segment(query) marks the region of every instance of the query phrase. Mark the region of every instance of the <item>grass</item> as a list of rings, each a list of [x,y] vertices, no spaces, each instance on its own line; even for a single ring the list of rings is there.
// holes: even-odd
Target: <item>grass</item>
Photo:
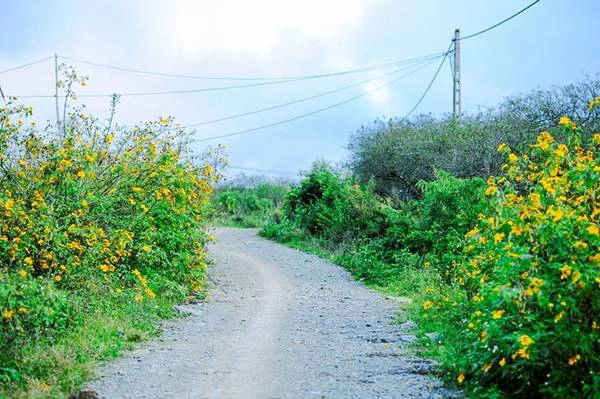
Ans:
[[[93,285],[91,290],[72,294],[71,299],[78,310],[79,319],[75,321],[75,327],[56,340],[31,340],[20,350],[19,371],[12,383],[0,385],[0,398],[29,399],[50,399],[63,398],[81,389],[94,375],[94,370],[103,362],[119,357],[124,351],[132,349],[137,343],[158,336],[161,332],[160,325],[162,320],[179,317],[174,305],[191,298],[176,294],[160,296],[151,301],[136,302],[131,295],[108,292],[104,287],[94,290]]]

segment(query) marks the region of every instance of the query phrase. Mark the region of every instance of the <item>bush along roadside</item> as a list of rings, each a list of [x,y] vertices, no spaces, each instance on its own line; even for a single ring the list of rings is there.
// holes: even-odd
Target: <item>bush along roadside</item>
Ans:
[[[459,304],[461,317],[456,324],[461,333],[452,350],[443,352],[442,359],[449,372],[470,391],[484,397],[503,397],[509,394],[516,397],[592,397],[600,392],[600,329],[598,317],[600,313],[600,242],[598,220],[600,205],[597,196],[600,191],[600,165],[597,157],[600,134],[594,135],[591,141],[582,142],[579,130],[568,118],[562,117],[558,131],[568,137],[567,143],[557,143],[551,132],[542,132],[528,152],[515,154],[504,144],[498,149],[507,159],[500,176],[488,179],[486,193],[492,206],[490,211],[480,216],[480,222],[466,234],[465,259],[457,270],[453,280],[466,294],[464,303]],[[448,305],[435,299],[428,302],[428,311],[433,312]]]
[[[31,119],[32,109],[10,101],[0,111],[0,266],[0,397],[53,398],[65,396],[85,383],[98,360],[113,357],[131,344],[157,332],[156,320],[174,315],[173,305],[202,292],[208,260],[203,248],[212,239],[204,226],[212,184],[219,178],[214,166],[222,161],[218,152],[208,153],[197,167],[179,158],[185,150],[185,135],[167,117],[126,130],[102,125],[80,109],[68,109],[60,126],[38,130]],[[68,69],[66,87],[71,96],[74,84],[86,82]]]
[[[284,218],[267,223],[261,232],[263,236],[326,257],[350,270],[356,277],[377,288],[414,299],[408,308],[408,316],[416,321],[427,354],[440,362],[440,370],[449,382],[461,386],[470,397],[481,398],[595,397],[600,390],[600,330],[598,318],[600,303],[599,215],[600,167],[597,155],[600,144],[600,133],[582,136],[578,126],[567,117],[562,117],[556,130],[541,133],[527,151],[513,151],[506,144],[497,148],[506,160],[498,176],[487,179],[458,179],[438,170],[434,181],[418,183],[421,200],[398,202],[374,197],[370,186],[357,185],[352,178],[344,178],[322,166],[315,167],[286,197]],[[600,103],[600,98],[590,104],[591,109]],[[435,342],[427,334],[435,331]]]
[[[282,183],[261,182],[252,188],[240,187],[229,187],[217,188],[211,199],[211,222],[216,225],[238,227],[260,227],[277,216],[281,213],[281,208],[288,186]]]

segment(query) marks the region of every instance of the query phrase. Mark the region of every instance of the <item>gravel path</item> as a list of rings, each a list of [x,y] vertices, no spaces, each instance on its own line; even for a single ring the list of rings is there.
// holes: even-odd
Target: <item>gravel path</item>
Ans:
[[[255,229],[217,229],[217,244],[211,248],[211,254],[217,260],[210,273],[211,292],[207,302],[184,306],[190,314],[187,318],[169,324],[162,338],[146,344],[99,371],[100,378],[89,385],[104,398],[439,398],[457,397],[456,393],[443,387],[436,379],[429,376],[432,364],[407,353],[406,344],[412,340],[410,324],[398,325],[393,323],[399,302],[384,297],[353,280],[345,270],[319,258],[257,237]]]

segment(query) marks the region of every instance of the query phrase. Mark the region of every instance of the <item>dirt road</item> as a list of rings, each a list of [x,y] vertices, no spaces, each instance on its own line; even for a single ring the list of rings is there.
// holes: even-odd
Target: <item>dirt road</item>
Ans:
[[[398,307],[398,303],[364,287],[361,283],[354,281],[346,271],[319,258],[259,238],[253,229],[217,229],[217,243],[210,251],[216,262],[210,274],[211,291],[207,302],[184,307],[191,314],[186,318],[169,325],[161,339],[145,345],[99,371],[101,378],[89,386],[105,398],[441,398],[457,396],[428,375],[432,365],[407,353],[406,344],[413,339],[408,324],[398,325],[393,323]]]

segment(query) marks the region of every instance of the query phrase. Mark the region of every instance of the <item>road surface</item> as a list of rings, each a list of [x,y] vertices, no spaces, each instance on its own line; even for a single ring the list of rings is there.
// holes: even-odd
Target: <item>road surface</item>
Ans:
[[[169,322],[161,339],[144,344],[138,349],[99,370],[99,379],[89,385],[102,397],[108,399],[131,398],[245,398],[440,398],[457,397],[456,392],[444,388],[439,381],[430,376],[433,365],[410,354],[407,344],[413,340],[409,323],[399,325],[393,322],[400,307],[398,302],[366,288],[343,269],[317,257],[259,238],[254,229],[217,228],[217,242],[210,251],[216,262],[211,269],[209,277],[210,295],[204,303],[184,306],[189,316],[175,322]]]

